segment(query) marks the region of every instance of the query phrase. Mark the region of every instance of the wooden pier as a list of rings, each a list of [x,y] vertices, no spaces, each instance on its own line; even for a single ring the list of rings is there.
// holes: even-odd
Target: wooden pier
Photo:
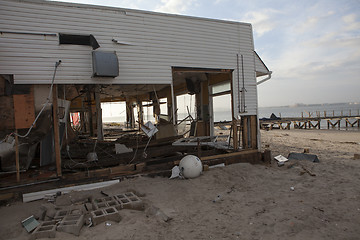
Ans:
[[[324,111],[322,112],[318,111],[311,113],[305,112],[307,113],[302,112],[300,117],[287,117],[276,119],[259,119],[261,129],[271,130],[274,129],[282,129],[284,130],[293,128],[296,129],[321,129],[321,123],[324,119],[327,123],[327,129],[334,128],[346,127],[347,128],[351,127],[351,128],[355,127],[360,128],[360,117],[359,110],[355,111],[355,113],[350,110],[348,111],[341,111],[340,114],[335,114],[335,111],[329,111],[331,112]]]

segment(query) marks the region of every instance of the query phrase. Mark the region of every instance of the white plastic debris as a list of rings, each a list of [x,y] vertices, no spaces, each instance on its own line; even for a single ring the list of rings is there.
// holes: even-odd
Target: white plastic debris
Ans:
[[[177,178],[181,177],[180,176],[180,170],[179,166],[174,166],[172,169],[172,176],[171,174],[170,179]]]
[[[158,132],[158,130],[149,120],[146,124],[142,125],[141,126],[141,130],[149,137],[153,136],[154,134]]]
[[[225,165],[226,164],[222,163],[220,164],[209,166],[209,169],[221,167],[225,167]]]
[[[275,156],[274,159],[278,162],[278,166],[280,166],[284,165],[285,162],[289,160],[285,157],[281,155],[277,155],[279,156]]]

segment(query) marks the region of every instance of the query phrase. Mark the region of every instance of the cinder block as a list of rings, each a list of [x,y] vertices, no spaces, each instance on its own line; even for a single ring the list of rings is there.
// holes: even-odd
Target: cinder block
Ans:
[[[91,212],[91,216],[93,224],[96,225],[108,220],[110,221],[119,222],[121,221],[121,217],[118,211],[115,207],[106,207],[108,208],[100,209],[96,210]],[[116,206],[121,206],[119,205],[118,205]]]
[[[113,199],[113,200],[106,202],[106,205],[109,207],[114,207],[118,205],[120,205],[117,200]]]
[[[65,216],[63,220],[62,220],[57,228],[58,231],[66,232],[69,233],[79,236],[81,228],[83,227],[84,223],[84,215],[68,215],[66,216]]]
[[[144,205],[141,199],[133,193],[131,192],[127,192],[127,193],[115,195],[115,197],[119,203],[122,207],[122,208],[127,209],[141,210],[141,211],[145,209]]]
[[[92,201],[93,209],[101,209],[106,207],[113,206],[116,204],[113,202],[117,200],[114,197],[110,196],[108,197],[95,199]],[[110,206],[109,204],[110,202]]]
[[[109,207],[104,209],[103,210],[106,215],[106,220],[114,221],[115,222],[119,222],[121,221],[121,217],[118,211],[113,207]]]
[[[60,210],[56,212],[54,218],[56,220],[62,220],[65,216],[69,214],[69,210]]]
[[[91,216],[92,222],[95,226],[96,225],[102,222],[106,221],[107,214],[106,216],[105,212],[101,209],[97,209],[99,210],[91,211]]]
[[[31,236],[31,239],[48,238],[55,238],[56,232],[56,226],[58,223],[57,219],[52,221],[46,221],[41,223],[34,231]]]

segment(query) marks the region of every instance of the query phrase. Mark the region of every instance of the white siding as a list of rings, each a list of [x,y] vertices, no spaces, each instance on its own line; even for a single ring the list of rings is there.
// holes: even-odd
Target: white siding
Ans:
[[[244,68],[247,114],[256,114],[257,103],[254,52],[251,24],[249,24],[206,19],[133,10],[64,3],[36,1],[0,0],[0,31],[4,31],[0,36],[0,74],[13,74],[16,84],[50,84],[56,60],[63,60],[56,74],[56,84],[93,84],[97,83],[106,84],[170,84],[172,80],[171,66],[189,67],[234,69],[233,81],[235,116],[238,108],[237,92],[242,85],[238,86],[236,72],[236,54],[242,54],[244,58]],[[106,51],[116,51],[119,61],[119,76],[115,78],[104,78],[92,77],[92,61],[91,54],[92,50],[90,46],[68,45],[59,45],[57,36],[49,36],[15,33],[5,33],[6,31],[17,32],[93,34],[101,47],[97,50]],[[111,42],[113,38],[131,45],[121,45]]]

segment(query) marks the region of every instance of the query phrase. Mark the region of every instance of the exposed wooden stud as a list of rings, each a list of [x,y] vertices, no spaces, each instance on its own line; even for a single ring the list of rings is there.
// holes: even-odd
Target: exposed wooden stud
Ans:
[[[58,101],[57,103],[58,97],[57,90],[57,86],[56,83],[53,87],[52,93],[53,113],[53,123],[54,135],[55,155],[56,162],[57,176],[62,176],[61,162],[60,147],[59,127],[58,110]]]
[[[95,96],[96,111],[97,135],[97,140],[101,141],[102,140],[104,139],[103,129],[102,118],[101,99],[100,98],[100,85],[96,85]]]

